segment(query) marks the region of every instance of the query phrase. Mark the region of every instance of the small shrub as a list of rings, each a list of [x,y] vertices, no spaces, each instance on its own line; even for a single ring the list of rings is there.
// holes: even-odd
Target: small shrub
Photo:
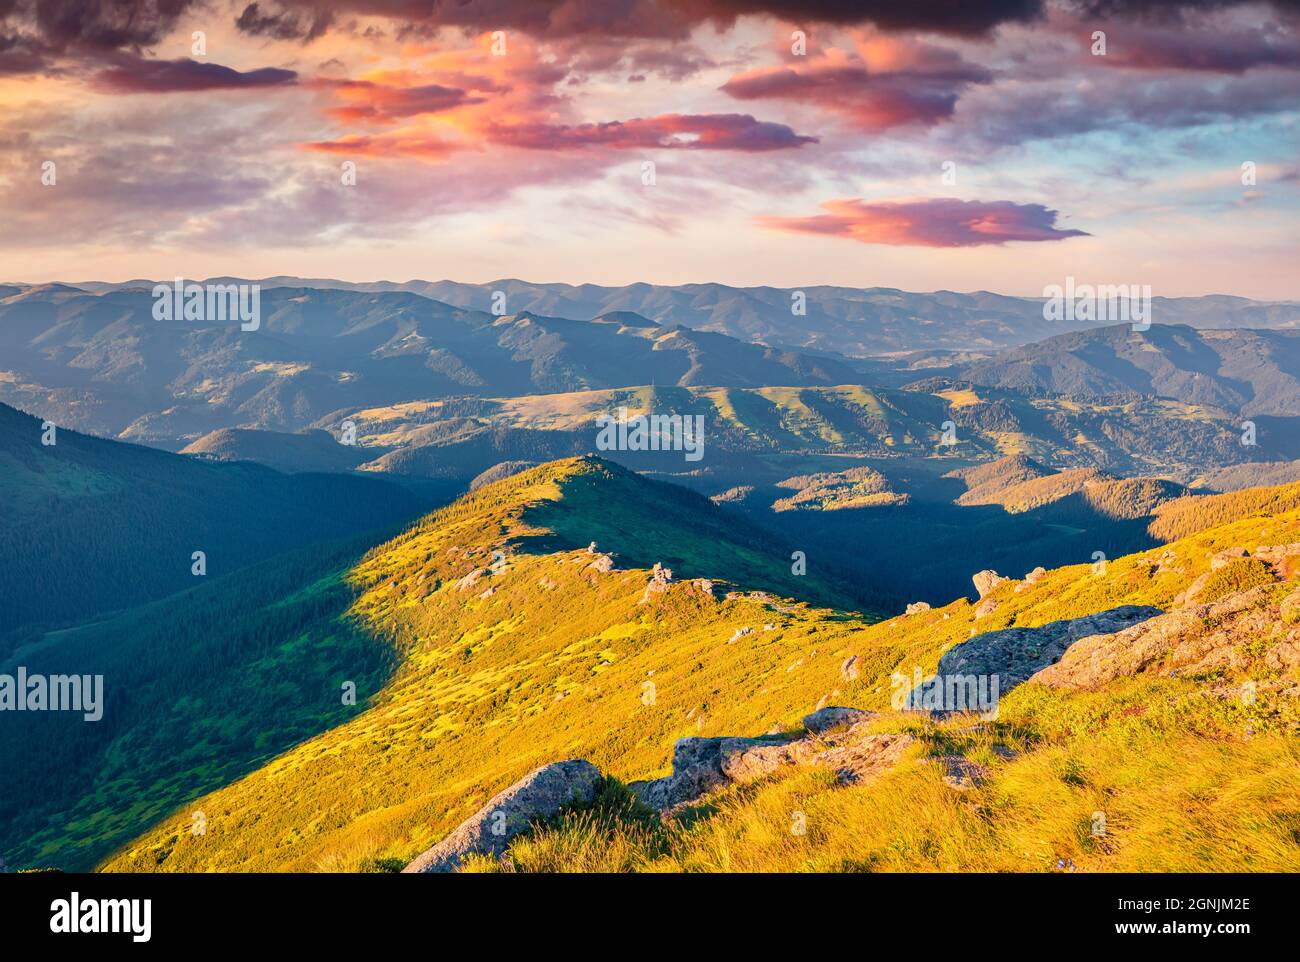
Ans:
[[[1253,558],[1241,558],[1228,563],[1212,574],[1197,598],[1197,602],[1211,602],[1233,593],[1242,592],[1261,585],[1272,584],[1276,579],[1271,567],[1263,562]]]

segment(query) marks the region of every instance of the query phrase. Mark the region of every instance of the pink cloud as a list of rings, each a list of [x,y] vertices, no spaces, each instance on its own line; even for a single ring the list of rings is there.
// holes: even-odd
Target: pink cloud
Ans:
[[[749,115],[733,114],[682,115],[671,114],[647,118],[571,125],[536,123],[492,126],[487,133],[488,139],[495,143],[531,149],[559,149],[601,146],[616,149],[646,148],[720,150],[760,152],[798,147],[817,142],[818,138],[800,135],[786,125],[758,120]]]
[[[905,246],[960,247],[999,245],[1012,241],[1054,241],[1076,236],[1089,236],[1082,230],[1056,228],[1057,212],[1038,204],[1019,204],[1008,201],[965,201],[953,198],[934,198],[868,202],[860,199],[837,199],[821,204],[826,213],[804,217],[759,217],[758,222],[767,228],[789,232],[843,237],[863,243]]]

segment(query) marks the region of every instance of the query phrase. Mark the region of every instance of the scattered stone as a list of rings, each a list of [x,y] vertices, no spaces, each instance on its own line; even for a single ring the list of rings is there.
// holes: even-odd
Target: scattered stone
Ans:
[[[1108,635],[1163,614],[1159,608],[1129,605],[1079,618],[1056,621],[1037,628],[1009,628],[983,633],[950,649],[940,657],[937,674],[945,678],[956,675],[998,677],[999,698],[1035,673],[1061,660],[1064,654],[1083,639],[1098,635]]]
[[[991,569],[985,569],[972,576],[972,580],[978,593],[980,599],[984,598],[1000,584],[1008,580]]]
[[[975,617],[980,618],[985,617],[993,613],[999,606],[998,600],[993,598],[985,598],[975,610]]]
[[[458,581],[456,587],[459,592],[464,592],[472,587],[487,573],[486,569],[480,568],[470,572]]]
[[[792,738],[775,725],[764,738],[684,738],[675,743],[671,775],[658,779],[631,783],[629,787],[642,802],[669,816],[728,783],[745,784],[767,776],[782,768],[797,764],[813,764],[834,768],[841,783],[855,783],[880,773],[897,762],[905,749],[915,742],[911,735],[884,733],[868,734],[860,724],[830,726],[824,733]],[[870,719],[871,713],[847,708],[824,708],[822,712],[856,713]]]
[[[847,681],[852,681],[857,680],[860,676],[859,658],[855,655],[851,655],[840,665],[840,672],[843,679]]]
[[[931,604],[921,601],[908,604],[906,609],[905,614],[910,615],[919,613],[931,610]]]
[[[639,603],[646,604],[656,595],[667,591],[672,581],[672,572],[657,561],[652,572],[652,576],[645,589]]]
[[[1210,560],[1210,570],[1215,571],[1225,566],[1235,560],[1242,558],[1249,557],[1249,552],[1243,547],[1237,546],[1220,551],[1213,555]]]
[[[728,640],[727,644],[731,644],[740,639],[740,638],[753,633],[754,629],[751,627],[746,626],[746,627],[737,628],[732,637]]]
[[[942,765],[944,781],[953,788],[960,790],[965,790],[979,785],[987,778],[989,771],[985,766],[981,766],[958,754],[950,754],[936,758],[935,763]]]
[[[1281,672],[1300,666],[1300,630],[1283,628],[1282,606],[1293,598],[1292,605],[1300,605],[1299,589],[1280,602],[1268,602],[1273,587],[1268,585],[1228,595],[1209,604],[1188,606],[1114,631],[1094,633],[1066,650],[1058,662],[1037,672],[1032,680],[1057,688],[1094,690],[1114,679],[1148,672],[1163,676],[1213,675],[1229,671],[1249,671],[1254,657],[1247,648],[1262,641],[1270,645],[1261,654],[1267,666]]]
[[[605,554],[600,554],[586,567],[590,570],[594,570],[601,573],[608,573],[614,569],[614,562],[612,556]]]
[[[1300,587],[1285,596],[1280,605],[1280,617],[1283,622],[1290,624],[1300,623]]]
[[[584,760],[567,760],[543,766],[492,798],[481,810],[464,822],[446,838],[413,860],[402,872],[409,874],[453,872],[467,854],[478,854],[499,857],[504,854],[510,841],[536,819],[555,816],[568,804],[592,801],[602,778],[595,766]]]
[[[820,708],[815,712],[804,717],[802,722],[806,730],[815,734],[820,734],[830,729],[846,725],[850,726],[869,720],[874,717],[873,713],[865,710],[847,707],[833,706]]]

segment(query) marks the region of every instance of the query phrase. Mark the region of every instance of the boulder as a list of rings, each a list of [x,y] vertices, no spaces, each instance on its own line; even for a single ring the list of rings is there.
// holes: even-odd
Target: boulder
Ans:
[[[873,713],[868,711],[849,707],[830,706],[818,710],[804,717],[802,722],[806,730],[815,734],[820,734],[830,729],[842,726],[850,726],[873,718]]]
[[[922,601],[909,604],[906,609],[905,614],[910,615],[926,611],[931,610],[931,604]]]
[[[1233,593],[1211,603],[1185,607],[1113,632],[1101,632],[1082,640],[1065,652],[1058,662],[1035,673],[1033,681],[1057,688],[1095,690],[1115,679],[1150,672],[1158,675],[1209,676],[1251,671],[1254,656],[1249,649],[1263,642],[1267,647],[1259,652],[1270,669],[1284,671],[1300,666],[1300,631],[1284,629],[1281,610],[1290,596],[1280,602],[1269,602],[1272,586],[1263,586],[1243,592]]]
[[[1069,649],[1082,639],[1098,635],[1110,635],[1163,614],[1159,608],[1129,605],[1078,618],[1057,621],[1035,628],[1009,628],[983,633],[951,648],[940,657],[937,674],[945,678],[956,675],[997,676],[1000,696],[1041,670],[1058,662]]]
[[[910,735],[895,733],[866,733],[863,722],[873,717],[871,713],[855,708],[825,708],[804,720],[819,730],[797,739],[781,734],[778,728],[764,738],[682,738],[674,745],[673,774],[659,779],[630,783],[629,788],[643,803],[669,815],[727,784],[746,784],[783,768],[801,763],[833,768],[842,783],[860,782],[893,766],[915,739]]]
[[[851,655],[840,665],[840,672],[843,679],[847,681],[852,681],[857,680],[860,676],[860,669],[857,655]]]
[[[478,854],[500,857],[514,837],[527,828],[535,819],[555,816],[566,806],[576,802],[589,802],[595,797],[601,780],[600,772],[589,761],[569,760],[549,764],[537,769],[494,797],[477,813],[465,821],[443,840],[416,858],[404,869],[404,873],[440,873],[456,871],[465,855]]]
[[[980,599],[984,598],[1000,584],[1008,580],[991,569],[985,569],[972,576],[972,580],[977,591]]]
[[[1280,619],[1287,624],[1295,624],[1300,623],[1300,587],[1285,596],[1280,605]]]
[[[1249,552],[1243,547],[1237,546],[1220,551],[1213,555],[1210,560],[1210,570],[1215,571],[1225,566],[1235,560],[1242,558],[1249,557]]]
[[[727,780],[723,772],[724,758],[763,743],[761,739],[726,737],[685,737],[677,740],[674,745],[671,775],[659,779],[629,783],[628,787],[642,802],[658,810],[666,810],[692,801],[723,785]]]

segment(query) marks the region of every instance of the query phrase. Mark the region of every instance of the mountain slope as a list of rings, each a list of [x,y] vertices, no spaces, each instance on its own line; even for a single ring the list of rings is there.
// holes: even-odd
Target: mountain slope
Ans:
[[[1125,324],[1053,337],[962,368],[959,376],[978,385],[1088,397],[1154,395],[1196,405],[1206,405],[1249,415],[1294,416],[1300,396],[1300,331],[1203,330],[1163,323],[1138,333]]]
[[[298,434],[230,428],[213,432],[182,448],[180,453],[220,461],[252,461],[286,472],[350,471],[370,457],[353,446],[343,445],[325,431],[315,430]]]
[[[379,293],[279,287],[261,291],[259,328],[243,332],[236,321],[159,321],[152,316],[154,301],[148,287],[125,287],[96,294],[56,285],[0,296],[0,399],[77,429],[175,448],[216,429],[244,427],[296,432],[338,409],[385,405],[417,398],[475,395],[507,396],[625,386],[635,382],[737,386],[827,384],[856,381],[858,373],[840,361],[757,345],[720,334],[664,325],[625,311],[580,321],[519,311],[505,316],[453,307],[410,292]]]
[[[717,571],[746,590],[798,594],[843,604],[838,588],[815,575],[791,574],[790,551],[687,490],[659,484],[595,460],[553,463],[483,488],[359,559],[356,544],[310,550],[212,580],[191,591],[110,619],[38,637],[4,665],[24,665],[32,672],[78,671],[104,674],[107,702],[104,718],[93,725],[60,713],[22,713],[7,719],[3,745],[37,744],[81,762],[55,776],[31,752],[6,775],[11,788],[0,808],[0,843],[10,864],[85,867],[170,808],[237,777],[293,743],[331,726],[358,769],[374,774],[403,757],[413,765],[403,783],[424,780],[433,795],[453,799],[452,786],[474,771],[464,753],[482,752],[484,759],[509,756],[519,747],[583,738],[615,753],[638,741],[632,732],[589,712],[594,699],[618,716],[642,707],[643,682],[653,677],[668,704],[708,701],[711,675],[698,671],[690,644],[664,644],[684,628],[701,647],[742,620],[758,631],[761,619],[788,623],[791,631],[762,633],[771,651],[759,663],[779,661],[817,632],[815,614],[799,602],[786,615],[768,609],[774,600],[722,597],[733,585],[685,579]],[[639,605],[658,560],[675,570],[676,581]],[[208,836],[214,847],[231,828],[207,807]],[[351,812],[363,798],[348,788],[327,803]],[[340,683],[353,680],[358,688],[353,707],[340,703]],[[368,701],[399,663],[400,673],[368,712]],[[166,869],[181,866],[190,856],[150,863]],[[504,737],[511,749],[499,757],[492,746]],[[854,615],[836,633],[867,622]],[[273,846],[263,855],[272,861],[287,854]],[[301,801],[310,806],[323,800],[308,792]],[[735,669],[753,670],[738,653]]]
[[[613,782],[589,805],[575,806],[514,839],[500,860],[472,856],[463,867],[471,871],[713,871],[1296,872],[1300,867],[1300,700],[1300,510],[1227,524],[1156,551],[1114,560],[1102,574],[1081,565],[995,586],[983,618],[966,601],[881,622],[861,632],[853,649],[868,659],[881,643],[903,649],[896,675],[870,674],[845,688],[839,703],[870,710],[815,734],[781,717],[776,729],[801,736],[745,742],[765,728],[733,729],[718,750],[733,753],[719,776],[696,770],[705,794],[674,817],[655,815]],[[916,678],[953,677],[947,663],[966,661],[976,673],[981,658],[1042,666],[997,700],[993,713],[898,711]],[[1220,564],[1244,545],[1262,572],[1253,583],[1226,574],[1243,561]],[[867,768],[849,769],[873,741],[902,748]],[[675,757],[690,760],[693,751],[678,742]],[[1107,623],[1070,635],[1067,626]],[[664,742],[661,760],[675,750]]]
[[[52,445],[44,445],[42,421],[0,404],[0,489],[6,509],[0,516],[0,638],[22,624],[65,624],[105,611],[121,609],[195,585],[193,552],[204,551],[207,577],[216,577],[283,551],[317,541],[342,538],[412,518],[429,504],[422,499],[379,478],[307,474],[289,477],[258,465],[204,463],[153,449],[90,437],[58,428]],[[9,649],[0,643],[0,658]]]
[[[720,725],[752,724],[773,710],[820,697],[825,673],[808,668],[839,661],[835,652],[870,619],[780,599],[776,592],[835,602],[835,589],[814,575],[792,575],[790,552],[690,492],[651,482],[594,459],[543,466],[484,487],[372,553],[348,576],[363,588],[350,614],[376,638],[391,638],[404,661],[381,697],[347,723],[298,747],[218,794],[185,806],[183,834],[171,820],[109,861],[112,866],[155,869],[353,866],[422,844],[547,753],[589,752],[632,772],[648,763],[661,738]],[[197,839],[187,830],[193,809],[207,812],[207,834]],[[649,569],[657,560],[672,568],[672,580],[657,581]]]
[[[1128,605],[1176,609],[1224,550],[1240,544],[1284,544],[1300,559],[1300,510],[1223,525],[1162,549],[1113,560],[1100,575],[1088,564],[1054,570],[1030,582],[1003,582],[979,610],[966,600],[878,624],[768,594],[723,593],[729,586],[686,579],[720,570],[744,587],[820,586],[789,576],[783,555],[755,539],[743,549],[712,526],[728,523],[693,499],[594,460],[545,465],[484,488],[370,555],[354,573],[366,586],[352,611],[376,635],[393,638],[405,660],[372,708],[165,820],[107,860],[108,870],[380,868],[403,866],[502,788],[544,762],[583,756],[622,781],[660,773],[674,737],[749,734],[788,723],[829,699],[882,712],[882,723],[919,738],[931,753],[969,752],[985,762],[1004,741],[1024,758],[1004,786],[1001,809],[1045,815],[999,823],[995,838],[1024,838],[996,863],[1042,869],[1080,845],[1074,820],[1108,792],[1119,813],[1175,785],[1151,759],[1151,739],[1126,710],[1172,698],[1173,714],[1156,718],[1168,754],[1218,752],[1240,779],[1268,780],[1287,770],[1297,715],[1275,679],[1293,669],[1268,661],[1286,633],[1252,649],[1243,670],[1261,672],[1260,698],[1249,707],[1205,701],[1200,677],[1160,677],[1096,695],[1045,696],[1034,684],[1021,685],[1006,700],[1006,724],[972,733],[957,722],[931,730],[912,715],[890,716],[891,673],[933,672],[946,650],[971,639],[988,646],[1008,627],[1030,628]],[[795,793],[821,809],[850,797],[888,819],[863,835],[872,846],[911,833],[919,810],[945,839],[931,854],[946,866],[991,857],[982,831],[933,770],[909,767],[903,793],[813,796],[833,786],[815,773],[771,790],[784,806]],[[835,859],[792,857],[788,832],[740,850],[701,852],[668,867],[736,868],[755,864],[772,847],[784,851],[783,867],[834,868]],[[1278,837],[1271,827],[1256,827],[1239,839],[1237,864],[1277,865],[1300,850],[1267,851]],[[1085,759],[1090,746],[1114,760],[1126,731],[1138,735],[1147,767],[1101,772]],[[697,560],[668,580],[639,567],[670,550]],[[1196,838],[1163,851],[1161,864],[1187,866],[1200,849]],[[1227,731],[1250,721],[1253,741],[1241,750],[1216,748]],[[1268,802],[1286,819],[1296,797],[1272,781]],[[820,826],[812,839],[836,849],[859,847],[854,839],[836,841]],[[197,838],[188,831],[192,810],[208,813],[207,834]],[[1109,732],[1098,742],[1086,719],[1104,709]],[[1081,764],[1089,774],[1080,789],[1059,774]],[[754,798],[752,791],[725,800],[724,814]],[[901,869],[910,847],[880,863]],[[1270,574],[1274,594],[1293,589]],[[598,542],[595,553],[578,546],[590,535]]]

